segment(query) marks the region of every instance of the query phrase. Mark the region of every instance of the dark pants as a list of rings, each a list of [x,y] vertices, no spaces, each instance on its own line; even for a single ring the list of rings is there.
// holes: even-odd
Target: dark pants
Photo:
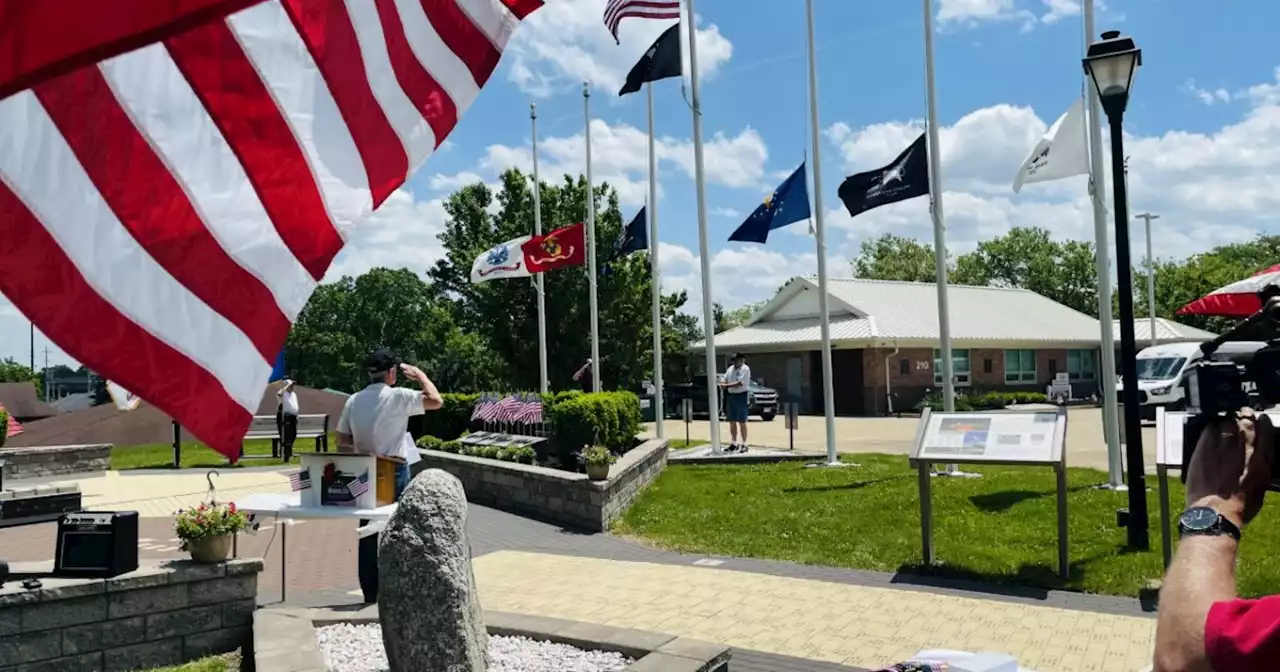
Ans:
[[[280,432],[283,459],[287,461],[292,457],[292,449],[297,436],[298,420],[298,416],[293,414],[282,413],[281,417]]]
[[[378,569],[378,552],[379,534],[373,534],[359,540],[358,551],[358,577],[365,603],[376,603],[379,588]],[[399,499],[409,483],[411,474],[409,465],[405,464],[398,467],[395,480],[395,499]],[[359,526],[364,527],[368,524],[369,520],[361,520]]]

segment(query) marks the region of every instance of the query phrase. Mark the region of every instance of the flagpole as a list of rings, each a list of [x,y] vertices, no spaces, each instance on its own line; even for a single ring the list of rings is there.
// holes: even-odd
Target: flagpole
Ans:
[[[924,40],[926,67],[928,151],[931,209],[934,233],[936,278],[944,408],[944,412],[955,412],[955,393],[947,282],[947,251],[945,237],[942,178],[940,167],[940,146],[934,68],[932,0],[923,0],[924,18]],[[948,464],[945,472],[954,475],[961,475],[956,465]]]
[[[1087,92],[1089,149],[1090,153],[1090,188],[1094,217],[1095,239],[1095,259],[1098,287],[1100,334],[1100,369],[1097,373],[1102,384],[1104,435],[1108,450],[1108,485],[1112,490],[1127,490],[1123,477],[1123,455],[1119,431],[1119,410],[1116,377],[1114,326],[1112,315],[1112,290],[1110,272],[1110,245],[1105,201],[1106,195],[1098,95],[1087,74],[1083,85]],[[1083,7],[1085,40],[1087,45],[1094,34],[1094,0],[1084,0]]]
[[[820,133],[818,103],[818,87],[814,30],[813,1],[806,0],[808,64],[811,136],[813,159],[812,171],[815,233],[817,252],[817,267],[819,290],[818,296],[820,319],[821,353],[824,411],[826,430],[827,464],[832,467],[840,464],[836,449],[834,411],[834,392],[829,317],[829,298],[824,220],[823,192],[820,151]]]
[[[721,453],[719,429],[718,367],[716,361],[712,288],[705,199],[705,180],[699,78],[697,63],[695,0],[687,0],[687,22],[694,149],[694,154],[703,310],[709,422],[709,435],[712,452],[717,455]]]
[[[538,273],[535,278],[537,301],[538,340],[539,354],[539,389],[541,394],[547,394],[549,385],[548,377],[546,335],[544,280],[544,274]],[[530,104],[532,144],[533,170],[533,199],[535,235],[540,236],[542,232],[540,208],[540,182],[538,166],[536,104]]]
[[[598,321],[597,272],[595,234],[595,214],[594,191],[591,164],[591,136],[590,131],[589,84],[584,82],[583,87],[586,157],[586,175],[587,187],[586,196],[587,218],[587,246],[589,285],[590,328],[591,334],[591,372],[594,391],[601,392],[601,364],[599,353]]]
[[[648,125],[649,196],[646,211],[648,215],[649,239],[649,258],[651,269],[653,352],[653,379],[655,390],[654,404],[656,437],[660,439],[665,438],[664,422],[661,317],[661,284],[659,264],[657,208],[657,167],[656,160],[653,83],[649,81],[646,85]]]

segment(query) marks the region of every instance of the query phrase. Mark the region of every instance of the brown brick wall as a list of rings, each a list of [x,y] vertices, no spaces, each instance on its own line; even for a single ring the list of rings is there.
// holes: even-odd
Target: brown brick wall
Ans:
[[[1037,389],[1042,391],[1054,378],[1055,373],[1063,373],[1067,371],[1067,349],[1048,349],[1036,351],[1037,377]]]
[[[1003,349],[985,348],[972,348],[970,352],[971,386],[980,389],[999,388],[1005,386],[1005,361]],[[991,371],[986,373],[986,361],[990,359]]]

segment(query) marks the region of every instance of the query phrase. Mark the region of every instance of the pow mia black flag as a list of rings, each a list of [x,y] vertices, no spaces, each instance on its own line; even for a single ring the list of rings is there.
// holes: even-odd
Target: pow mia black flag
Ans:
[[[663,32],[628,73],[625,83],[620,92],[620,96],[639,91],[642,84],[672,77],[680,77],[682,73],[682,65],[679,29],[680,24],[676,23]]]
[[[885,205],[929,194],[928,158],[926,137],[923,133],[915,142],[889,164],[881,168],[847,177],[839,187],[838,194],[851,216]]]

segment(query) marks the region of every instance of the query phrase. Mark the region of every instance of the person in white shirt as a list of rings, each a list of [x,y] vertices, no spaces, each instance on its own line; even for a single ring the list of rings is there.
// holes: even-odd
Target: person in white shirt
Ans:
[[[369,385],[348,398],[341,413],[337,428],[337,452],[369,454],[400,458],[405,461],[398,466],[395,481],[395,498],[399,498],[410,482],[410,465],[419,461],[420,457],[407,430],[409,417],[441,408],[443,400],[434,384],[418,367],[405,363],[389,348],[383,347],[374,351],[366,361],[365,369],[369,377]],[[375,604],[378,592],[377,533],[359,539],[358,574],[365,601]],[[406,377],[419,383],[421,391],[396,387],[397,371],[403,371]],[[367,526],[368,520],[361,520],[360,525]]]
[[[282,457],[286,462],[291,459],[293,446],[297,435],[299,408],[297,395],[294,389],[295,381],[286,377],[277,393],[279,410],[279,430],[281,442]]]
[[[748,436],[747,423],[749,406],[748,399],[748,392],[751,379],[750,367],[746,365],[744,356],[740,353],[735,353],[720,385],[724,392],[726,415],[730,425],[731,443],[725,452],[747,452]]]

